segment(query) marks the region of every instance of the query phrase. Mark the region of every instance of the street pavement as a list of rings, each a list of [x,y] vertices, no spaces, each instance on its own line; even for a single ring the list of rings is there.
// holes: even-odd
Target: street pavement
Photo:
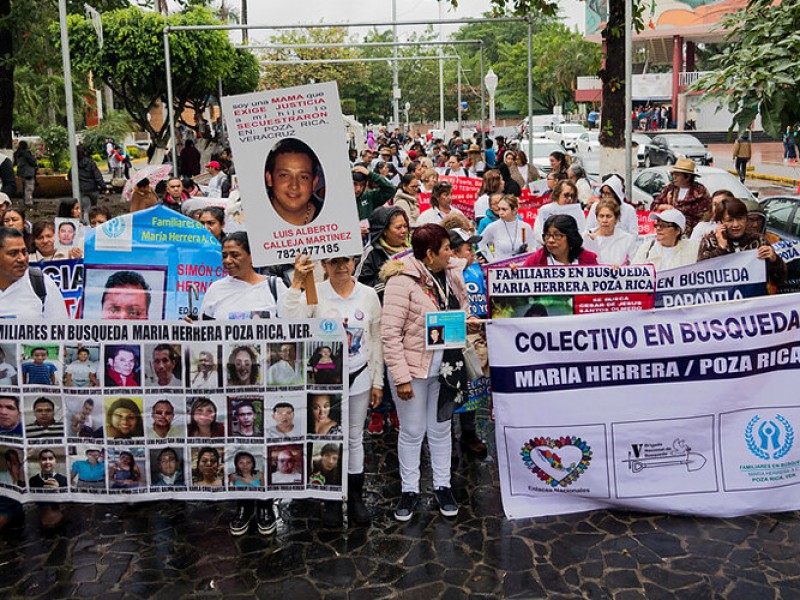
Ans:
[[[400,490],[395,433],[366,441],[367,503],[375,517],[369,528],[322,530],[318,501],[295,501],[281,505],[282,521],[274,538],[251,533],[236,539],[228,534],[227,523],[233,512],[232,502],[163,502],[132,505],[68,505],[64,526],[57,532],[41,533],[35,508],[28,510],[25,526],[0,535],[0,598],[196,599],[237,598],[338,599],[408,598],[413,600],[486,598],[744,600],[800,598],[800,521],[796,512],[726,519],[715,519],[609,511],[533,519],[508,520],[503,517],[494,447],[484,461],[461,455],[456,443],[453,462],[453,488],[462,505],[457,519],[440,517],[433,504],[428,456],[423,457],[422,502],[412,520],[402,525],[390,516]],[[478,424],[491,436],[491,426],[483,415]]]

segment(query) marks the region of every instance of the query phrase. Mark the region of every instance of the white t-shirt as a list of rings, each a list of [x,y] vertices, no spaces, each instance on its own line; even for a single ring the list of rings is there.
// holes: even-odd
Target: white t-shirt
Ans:
[[[623,202],[620,208],[620,216],[617,228],[621,229],[638,237],[639,232],[638,219],[635,208],[630,204]],[[597,220],[596,213],[597,202],[590,207],[586,222],[585,230],[592,231],[596,229],[599,225]]]
[[[584,233],[584,248],[597,254],[597,259],[599,264],[613,265],[621,265],[625,264],[632,259],[636,249],[638,239],[629,233],[616,227],[613,236],[596,236],[593,240]]]
[[[484,217],[485,217],[486,213],[489,208],[489,194],[483,194],[477,198],[474,207],[475,221],[478,222]]]
[[[5,290],[0,290],[0,318],[7,318],[34,319],[41,318],[50,320],[65,319],[69,317],[60,289],[50,277],[45,275],[44,280],[46,295],[44,305],[33,289],[27,270],[24,275]]]
[[[270,290],[268,278],[254,285],[232,277],[228,276],[213,283],[206,292],[200,311],[200,315],[218,320],[249,319],[253,317],[253,313],[263,313],[254,316],[261,318],[273,318],[279,315],[278,308],[287,291],[285,284],[279,280],[275,283],[278,295],[277,303]]]
[[[533,239],[532,229],[526,222],[516,219],[511,224],[502,220],[497,220],[486,227],[482,234],[481,248],[490,248],[494,260],[502,260],[520,253],[521,246],[526,243],[530,250]]]
[[[443,213],[440,209],[432,207],[421,214],[418,218],[416,224],[418,226],[429,223],[439,224],[446,215],[453,213],[464,215],[459,209],[452,207],[449,213]]]
[[[66,367],[65,373],[71,375],[73,387],[87,387],[91,384],[90,375],[91,374],[97,375],[97,367],[92,361],[88,360],[84,362],[77,360],[75,360]]]
[[[0,385],[12,385],[12,378],[17,375],[17,371],[14,366],[6,362],[2,362],[0,365]]]

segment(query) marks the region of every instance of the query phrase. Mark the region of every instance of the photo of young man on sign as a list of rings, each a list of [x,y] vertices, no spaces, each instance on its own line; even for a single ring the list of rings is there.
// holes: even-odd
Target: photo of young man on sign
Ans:
[[[287,138],[278,142],[267,156],[265,168],[265,183],[271,205],[280,218],[292,225],[303,226],[313,222],[321,212],[324,201],[324,178],[319,159],[310,146],[296,138]]]

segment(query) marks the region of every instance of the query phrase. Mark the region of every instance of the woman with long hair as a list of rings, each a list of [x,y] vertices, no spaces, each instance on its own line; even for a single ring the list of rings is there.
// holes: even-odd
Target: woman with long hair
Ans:
[[[191,403],[187,433],[188,437],[195,438],[217,438],[225,436],[225,428],[223,423],[217,422],[217,408],[214,402],[208,397],[195,397]]]
[[[131,398],[117,398],[110,406],[107,412],[106,419],[106,437],[110,439],[130,439],[144,436],[143,422],[139,406]]]
[[[407,214],[411,228],[415,226],[420,215],[419,203],[417,197],[420,191],[420,183],[416,176],[412,173],[406,173],[401,179],[393,200],[393,205],[402,210]]]

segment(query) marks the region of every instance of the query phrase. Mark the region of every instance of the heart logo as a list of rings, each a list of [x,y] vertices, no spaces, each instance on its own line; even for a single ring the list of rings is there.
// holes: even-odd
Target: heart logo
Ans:
[[[583,439],[574,436],[553,439],[549,437],[535,437],[523,445],[521,452],[522,460],[526,467],[548,486],[555,487],[567,487],[577,480],[588,467],[592,456],[591,448]]]

